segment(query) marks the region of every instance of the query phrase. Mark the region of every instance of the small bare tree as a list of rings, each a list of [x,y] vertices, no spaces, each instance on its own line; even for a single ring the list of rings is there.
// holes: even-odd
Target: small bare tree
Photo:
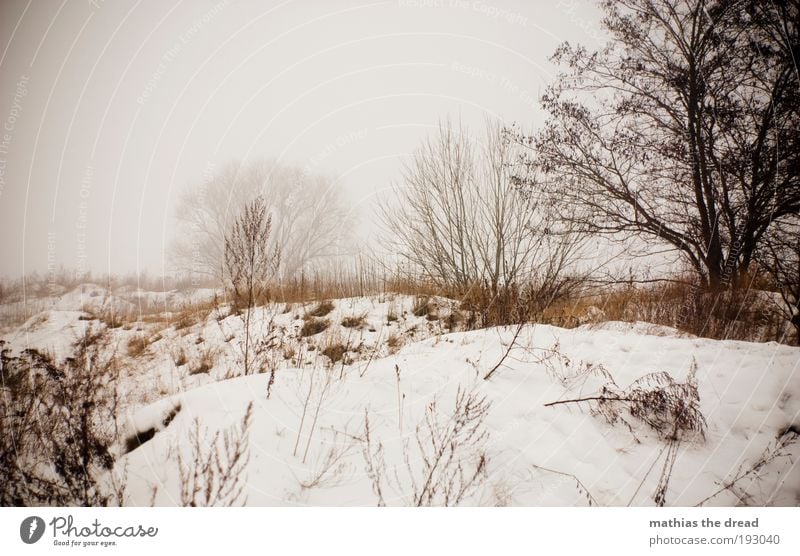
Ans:
[[[271,247],[269,242],[272,220],[263,197],[257,197],[244,207],[225,240],[225,264],[233,292],[235,309],[242,315],[244,327],[244,371],[246,375],[251,373],[250,359],[252,310],[256,303],[264,299],[268,292],[269,282],[279,263],[279,253]]]

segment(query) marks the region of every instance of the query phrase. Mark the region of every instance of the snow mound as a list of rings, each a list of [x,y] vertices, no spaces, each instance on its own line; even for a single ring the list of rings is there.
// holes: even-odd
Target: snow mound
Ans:
[[[459,390],[485,397],[490,406],[486,421],[486,481],[462,503],[469,505],[653,505],[667,443],[629,415],[630,429],[620,423],[612,424],[592,412],[589,405],[569,404],[547,407],[545,403],[593,393],[587,381],[584,392],[567,392],[558,374],[572,372],[545,359],[555,346],[578,369],[580,362],[602,365],[619,385],[626,386],[649,372],[662,371],[683,382],[694,362],[702,412],[707,420],[706,438],[680,443],[666,495],[667,505],[694,505],[717,492],[721,483],[757,462],[783,431],[800,426],[800,350],[786,346],[634,334],[622,331],[559,328],[538,325],[525,327],[502,367],[487,381],[482,377],[502,359],[515,330],[502,328],[438,336],[407,345],[397,353],[377,360],[356,362],[341,369],[280,369],[271,388],[266,374],[210,383],[141,409],[142,428],[162,418],[166,409],[180,405],[181,411],[150,440],[123,457],[121,465],[133,472],[128,478],[130,503],[145,504],[157,486],[156,504],[180,504],[180,471],[175,464],[179,455],[184,463],[192,453],[193,427],[199,426],[205,438],[238,424],[252,402],[249,460],[242,477],[249,505],[375,505],[378,501],[364,453],[365,414],[369,420],[373,448],[380,442],[386,480],[382,496],[387,505],[404,505],[413,502],[414,479],[419,479],[424,461],[416,443],[432,403],[445,420]],[[757,474],[740,482],[736,493],[724,489],[705,504],[737,504],[796,505],[800,500],[800,470],[783,456],[772,461]],[[795,442],[785,455],[800,456]]]

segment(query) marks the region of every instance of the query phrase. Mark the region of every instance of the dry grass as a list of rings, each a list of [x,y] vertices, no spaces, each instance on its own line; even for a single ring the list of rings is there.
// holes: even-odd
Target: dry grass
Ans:
[[[398,317],[396,303],[394,298],[392,298],[389,303],[387,311],[387,315],[386,319],[388,325],[399,320],[399,315]]]
[[[490,406],[486,398],[464,390],[459,385],[453,409],[444,412],[435,398],[427,404],[424,416],[414,428],[414,440],[402,445],[402,459],[407,465],[388,468],[385,462],[383,444],[379,439],[373,438],[369,422],[369,413],[365,410],[364,431],[360,439],[367,471],[379,506],[385,505],[384,492],[392,491],[404,493],[405,503],[410,506],[437,506],[441,507],[458,506],[480,489],[488,476],[487,469],[488,461],[486,447],[489,442],[489,434],[485,422]],[[417,470],[411,466],[410,461],[419,462]]]
[[[628,282],[592,287],[577,280],[568,279],[546,290],[535,285],[501,288],[496,293],[479,283],[460,289],[444,288],[410,275],[382,268],[379,263],[364,258],[353,264],[343,264],[328,271],[309,273],[284,283],[271,285],[270,296],[287,310],[293,310],[293,304],[313,304],[305,317],[325,318],[334,308],[331,299],[370,295],[390,296],[386,317],[386,323],[398,322],[401,310],[394,300],[394,294],[410,295],[415,298],[412,311],[415,315],[435,320],[440,318],[447,330],[466,330],[527,322],[539,322],[569,328],[604,320],[641,321],[672,327],[702,337],[756,341],[793,341],[786,337],[786,318],[776,306],[762,300],[754,290],[774,291],[775,287],[767,279],[757,276],[743,281],[749,288],[740,288],[719,294],[705,293],[692,284],[692,276],[676,276],[673,280],[643,285]],[[205,320],[219,306],[216,299],[193,304],[171,315],[162,313],[128,314],[85,307],[84,320],[99,320],[111,329],[129,326],[134,322],[168,323],[178,330],[186,330]],[[3,307],[2,319],[7,326],[17,324],[32,316],[11,304]],[[459,301],[459,312],[437,314],[432,298],[438,296]],[[305,336],[317,334],[324,329],[321,323],[306,319],[301,333]],[[10,303],[19,296],[20,286],[9,282],[5,286],[5,300]],[[129,278],[107,280],[110,286],[142,283]],[[341,322],[344,326],[360,324],[348,317]]]
[[[137,321],[134,315],[133,315],[116,311],[110,308],[105,308],[100,310],[96,310],[88,306],[83,306],[82,311],[87,314],[89,318],[84,320],[97,320],[104,324],[108,329],[115,329],[120,327],[127,323],[133,322]]]
[[[394,353],[401,346],[402,342],[400,336],[397,334],[391,334],[387,340],[387,345],[390,351],[390,353]]]
[[[659,283],[645,286],[625,285],[608,288],[604,291],[560,302],[545,309],[538,320],[545,323],[570,328],[599,320],[631,322],[639,321],[671,327],[700,337],[749,341],[781,341],[785,324],[784,319],[776,308],[763,301],[755,289],[737,288],[717,293],[704,292],[686,278],[685,281]]]
[[[307,316],[318,317],[324,317],[328,315],[335,307],[332,301],[328,300],[323,300],[316,305],[313,309],[307,312]]]
[[[127,355],[132,358],[138,357],[146,351],[149,344],[146,337],[142,335],[135,335],[129,339],[126,347]]]
[[[356,315],[348,316],[342,319],[341,324],[343,327],[350,328],[360,328],[364,326],[366,322],[366,314]]]
[[[331,363],[334,364],[342,360],[347,352],[347,348],[344,344],[340,343],[330,343],[322,349],[321,353],[330,359]]]
[[[329,319],[316,318],[307,316],[304,320],[304,323],[300,331],[300,336],[305,337],[312,336],[321,333],[329,327],[330,323]]]
[[[430,315],[435,309],[435,305],[431,302],[430,297],[426,296],[417,296],[414,300],[412,308],[412,312],[414,316],[420,317]]]
[[[215,298],[200,302],[189,304],[184,307],[169,319],[168,324],[174,327],[176,331],[185,330],[201,322],[205,322],[213,312],[218,312],[220,307],[219,299]],[[154,315],[148,318],[155,320],[163,320],[162,316]]]
[[[250,456],[249,447],[249,428],[252,421],[253,405],[251,401],[240,423],[212,434],[201,426],[199,419],[195,419],[190,436],[192,451],[191,456],[185,459],[179,455],[178,464],[181,487],[181,506],[223,506],[228,507],[246,504],[245,487],[247,483],[246,471]]]
[[[173,355],[173,360],[176,366],[182,366],[186,364],[188,360],[185,350],[181,347],[176,354]]]
[[[189,374],[192,375],[207,373],[213,368],[216,363],[219,354],[215,348],[207,347],[200,350],[197,359],[190,365]]]
[[[343,338],[338,328],[334,328],[326,332],[320,345],[320,353],[328,358],[332,366],[339,362],[348,363],[347,356],[350,347],[350,332],[347,338]]]

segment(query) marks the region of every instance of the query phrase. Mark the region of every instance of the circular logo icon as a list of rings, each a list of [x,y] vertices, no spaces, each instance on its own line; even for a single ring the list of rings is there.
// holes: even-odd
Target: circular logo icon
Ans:
[[[27,544],[33,544],[40,540],[45,531],[45,522],[41,517],[35,516],[30,516],[23,520],[20,526],[20,536],[22,541]]]

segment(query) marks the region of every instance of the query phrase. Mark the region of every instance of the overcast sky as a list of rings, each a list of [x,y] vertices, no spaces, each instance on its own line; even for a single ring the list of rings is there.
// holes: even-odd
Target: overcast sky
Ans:
[[[156,275],[170,268],[164,252],[173,234],[175,205],[181,191],[200,181],[204,171],[231,161],[268,156],[336,177],[362,227],[369,226],[373,198],[398,178],[402,162],[441,119],[450,116],[477,128],[486,115],[532,128],[543,120],[537,101],[555,70],[546,60],[562,40],[594,47],[600,44],[599,13],[590,0],[512,1],[455,0],[323,1],[76,1],[3,1],[0,5],[0,126],[0,275],[16,276],[53,265],[116,273],[144,270]]]

